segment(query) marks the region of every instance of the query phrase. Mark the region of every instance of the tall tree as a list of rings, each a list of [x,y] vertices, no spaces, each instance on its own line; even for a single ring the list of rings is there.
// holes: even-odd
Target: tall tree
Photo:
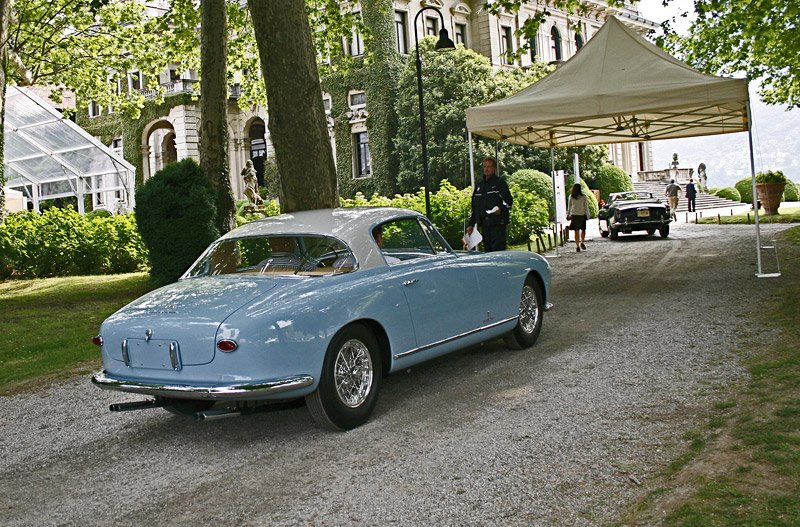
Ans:
[[[5,213],[5,197],[4,186],[6,181],[4,173],[4,121],[5,103],[6,83],[7,47],[9,20],[11,13],[11,6],[12,0],[0,0],[0,220],[2,220]]]
[[[800,107],[800,3],[796,0],[775,0],[763,1],[741,0],[695,0],[694,5],[696,16],[688,31],[688,35],[682,37],[672,32],[668,23],[662,25],[666,32],[664,41],[669,50],[679,55],[691,65],[705,72],[716,74],[727,74],[746,73],[749,78],[760,81],[760,96],[767,104],[783,104],[792,107]]]
[[[337,179],[324,111],[316,57],[309,20],[304,0],[247,0],[252,18],[262,71],[266,84],[269,113],[268,124],[280,175],[280,202],[282,212],[334,207],[338,205]]]
[[[200,166],[216,195],[217,216],[216,225],[220,233],[226,233],[234,227],[235,207],[231,189],[228,166],[227,151],[228,136],[226,114],[228,94],[227,71],[227,21],[225,0],[200,0],[201,20],[201,94],[200,101],[201,119],[200,142]]]

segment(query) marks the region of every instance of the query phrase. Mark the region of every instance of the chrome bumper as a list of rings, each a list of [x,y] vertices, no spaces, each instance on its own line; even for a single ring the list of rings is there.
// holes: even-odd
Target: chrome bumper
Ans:
[[[314,383],[314,377],[304,375],[255,384],[237,384],[213,386],[192,386],[142,382],[117,379],[110,376],[103,370],[94,374],[91,379],[93,384],[101,388],[133,393],[137,393],[169,398],[192,399],[225,400],[237,400],[258,399],[269,395],[276,394],[310,386]]]

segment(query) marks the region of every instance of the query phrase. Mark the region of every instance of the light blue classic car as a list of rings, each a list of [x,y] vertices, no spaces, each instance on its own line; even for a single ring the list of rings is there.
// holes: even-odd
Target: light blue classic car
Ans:
[[[484,341],[503,338],[508,346],[517,349],[532,347],[541,330],[543,313],[549,307],[550,267],[545,259],[531,252],[455,252],[425,217],[411,210],[388,208],[348,208],[291,213],[253,222],[233,230],[212,244],[177,282],[148,293],[105,319],[94,342],[101,346],[104,370],[93,375],[92,381],[101,388],[150,395],[156,398],[112,405],[116,411],[157,407],[202,419],[247,413],[265,402],[304,399],[315,421],[330,429],[347,430],[366,422],[375,405],[382,377],[449,352]]]

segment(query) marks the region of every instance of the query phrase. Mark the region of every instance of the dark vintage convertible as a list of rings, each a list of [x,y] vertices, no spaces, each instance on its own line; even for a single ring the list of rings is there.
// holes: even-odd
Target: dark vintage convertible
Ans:
[[[616,239],[620,233],[631,233],[635,231],[646,231],[648,235],[652,235],[658,230],[661,237],[667,237],[669,233],[669,224],[671,220],[671,212],[668,204],[663,203],[650,192],[635,191],[633,192],[623,192],[610,194],[608,203],[601,208],[598,213],[598,219],[601,236]]]

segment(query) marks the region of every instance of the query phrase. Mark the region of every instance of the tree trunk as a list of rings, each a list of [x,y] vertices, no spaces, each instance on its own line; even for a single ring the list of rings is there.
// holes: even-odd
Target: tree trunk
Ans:
[[[338,203],[336,173],[324,109],[315,52],[304,0],[248,0],[248,5],[253,21],[255,36],[259,51],[261,67],[266,84],[268,104],[268,125],[280,176],[280,202],[282,212],[337,207]]]
[[[4,129],[5,107],[6,85],[6,70],[8,53],[7,48],[8,28],[11,11],[12,0],[0,0],[0,220],[2,220],[5,214],[5,197],[4,186],[6,182],[4,171]]]
[[[201,119],[200,142],[200,166],[210,183],[216,195],[217,216],[216,223],[221,235],[234,228],[235,207],[230,184],[227,151],[228,142],[226,112],[228,93],[226,74],[227,44],[226,0],[201,0],[201,92],[200,101]]]

